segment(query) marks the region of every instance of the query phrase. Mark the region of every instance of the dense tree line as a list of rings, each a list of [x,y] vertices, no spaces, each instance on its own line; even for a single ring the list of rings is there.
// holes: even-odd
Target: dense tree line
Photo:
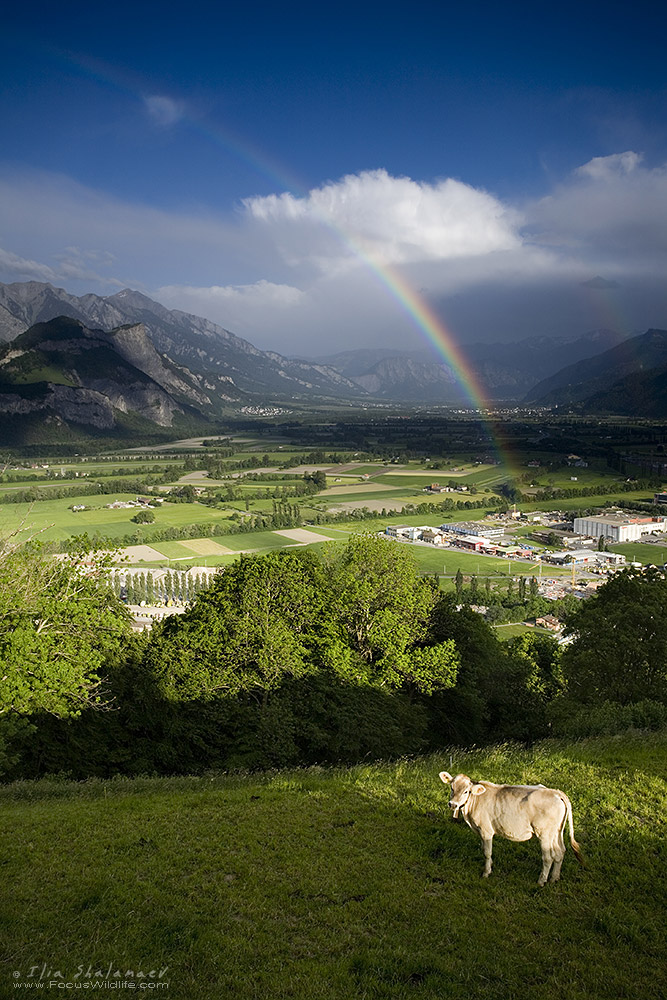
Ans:
[[[408,548],[375,536],[357,535],[345,546],[330,546],[319,556],[308,550],[244,557],[215,576],[210,586],[191,596],[187,612],[156,624],[150,636],[130,635],[127,614],[99,564],[82,555],[54,563],[30,548],[5,553],[1,562],[0,652],[4,663],[0,689],[0,761],[8,777],[65,771],[77,777],[118,773],[176,773],[344,761],[412,753],[447,745],[506,739],[533,740],[554,731],[578,732],[637,724],[656,726],[667,722],[667,584],[661,573],[628,571],[615,575],[597,594],[571,612],[566,624],[573,641],[562,650],[550,636],[526,635],[503,644],[480,615],[420,575]]]
[[[151,571],[132,572],[113,570],[110,575],[110,582],[116,597],[133,605],[161,603],[180,602],[184,603],[194,601],[199,593],[209,586],[208,574],[196,573],[185,570],[169,570],[159,575],[154,575]]]
[[[4,493],[0,493],[0,503],[23,503],[74,497],[86,495],[110,495],[118,493],[152,494],[161,495],[156,489],[157,485],[162,482],[163,477],[155,475],[141,479],[111,479],[107,482],[99,483],[90,481],[72,486],[58,486],[41,489],[35,486],[25,490],[14,490]]]

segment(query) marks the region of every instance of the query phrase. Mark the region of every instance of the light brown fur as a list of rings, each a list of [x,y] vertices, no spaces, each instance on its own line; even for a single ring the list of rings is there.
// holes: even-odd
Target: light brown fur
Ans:
[[[499,785],[489,781],[475,782],[466,775],[460,773],[454,777],[444,770],[440,775],[441,780],[451,787],[450,807],[454,810],[455,819],[460,810],[466,823],[479,834],[483,844],[485,863],[482,877],[489,877],[492,869],[492,841],[495,834],[513,841],[527,841],[535,834],[540,841],[542,853],[542,869],[537,883],[544,885],[548,879],[555,882],[559,879],[565,851],[563,833],[567,821],[569,825],[570,842],[578,862],[584,864],[579,846],[574,838],[572,808],[569,798],[564,792],[541,785]]]

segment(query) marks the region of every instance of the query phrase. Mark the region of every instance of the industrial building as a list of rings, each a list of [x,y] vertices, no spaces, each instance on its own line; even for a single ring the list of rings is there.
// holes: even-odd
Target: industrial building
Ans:
[[[504,527],[489,525],[479,520],[474,522],[453,522],[444,524],[440,526],[440,531],[453,533],[457,535],[475,535],[482,536],[486,538],[500,538],[504,537]]]
[[[574,532],[596,538],[604,537],[616,543],[636,541],[644,534],[667,531],[667,517],[652,517],[648,516],[640,517],[620,513],[576,518],[573,525]]]

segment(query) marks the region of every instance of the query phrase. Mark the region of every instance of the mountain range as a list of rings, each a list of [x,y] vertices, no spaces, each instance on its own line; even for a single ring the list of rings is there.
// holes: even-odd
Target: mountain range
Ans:
[[[108,297],[89,294],[79,297],[46,283],[27,282],[0,285],[0,341],[10,341],[33,325],[63,316],[78,320],[91,329],[111,330],[126,325],[142,324],[153,347],[174,366],[181,366],[208,379],[207,389],[226,403],[246,402],[250,394],[254,399],[259,395],[290,399],[310,398],[314,396],[350,399],[364,395],[363,390],[334,370],[322,365],[286,358],[276,353],[260,351],[247,341],[203,318],[176,310],[169,310],[141,293],[127,289]]]
[[[537,384],[526,396],[524,401],[544,406],[563,406],[573,404],[583,404],[584,409],[602,404],[605,394],[618,383],[635,374],[648,373],[667,364],[667,330],[651,329],[640,336],[631,338],[595,356],[567,366]],[[626,408],[616,411],[621,413],[628,412],[627,407],[636,405],[641,401],[622,400],[623,391],[619,388],[616,392],[618,404]]]
[[[0,286],[0,386],[0,412],[4,414],[2,441],[37,439],[41,429],[88,428],[92,434],[130,435],[158,428],[200,430],[245,405],[288,402],[383,401],[419,404],[461,404],[466,398],[454,369],[426,350],[415,352],[363,348],[304,360],[264,351],[206,319],[162,306],[139,292],[126,289],[106,298],[91,294],[78,297],[49,284],[26,282]],[[490,399],[550,406],[600,407],[602,411],[628,412],[650,397],[659,411],[663,387],[659,367],[667,365],[667,332],[656,329],[628,340],[615,331],[598,330],[576,338],[555,339],[536,337],[512,343],[477,343],[466,348],[469,370]]]
[[[600,329],[575,337],[557,339],[537,336],[510,343],[474,343],[465,347],[468,368],[486,396],[492,401],[519,401],[537,383],[560,370],[565,357],[573,364],[616,346],[626,338],[614,330]],[[387,349],[359,349],[313,359],[337,371],[378,398],[416,402],[465,403],[459,381],[452,368],[426,351],[391,351]]]
[[[0,411],[3,415],[0,442],[5,445],[37,443],[42,438],[68,438],[83,430],[90,435],[118,437],[152,434],[159,428],[198,429],[207,422],[206,413],[211,410],[209,398],[201,388],[201,379],[172,365],[156,351],[141,324],[124,326],[111,331],[91,330],[77,320],[62,316],[47,322],[36,324],[0,350]]]

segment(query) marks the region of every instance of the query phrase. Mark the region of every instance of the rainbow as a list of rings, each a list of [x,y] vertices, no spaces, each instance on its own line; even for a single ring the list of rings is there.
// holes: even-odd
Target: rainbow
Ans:
[[[501,437],[491,412],[493,408],[482,386],[452,334],[423,297],[415,290],[395,267],[377,261],[356,243],[352,235],[342,230],[321,214],[319,220],[324,227],[333,233],[376,278],[451,370],[469,401],[472,409],[477,412],[486,425],[493,447],[504,470],[510,477],[517,478],[516,464]],[[185,106],[178,121],[252,167],[258,174],[299,197],[307,197],[307,187],[254,145],[218,125],[214,127],[193,115]],[[119,75],[98,63],[94,65],[70,54],[59,53],[61,59],[96,81],[105,83],[146,105],[149,97],[120,79]]]
[[[475,373],[451,333],[426,300],[416,291],[396,268],[378,261],[358,244],[353,236],[319,213],[318,220],[331,233],[370,271],[407,316],[418,331],[433,347],[437,354],[452,371],[469,402],[472,410],[476,411],[484,422],[490,437],[492,446],[505,472],[513,479],[518,475],[516,464],[490,415],[493,407]],[[189,126],[224,149],[241,158],[263,176],[299,197],[307,197],[308,192],[304,185],[261,155],[255,147],[219,127],[205,126],[189,117],[187,122]]]

